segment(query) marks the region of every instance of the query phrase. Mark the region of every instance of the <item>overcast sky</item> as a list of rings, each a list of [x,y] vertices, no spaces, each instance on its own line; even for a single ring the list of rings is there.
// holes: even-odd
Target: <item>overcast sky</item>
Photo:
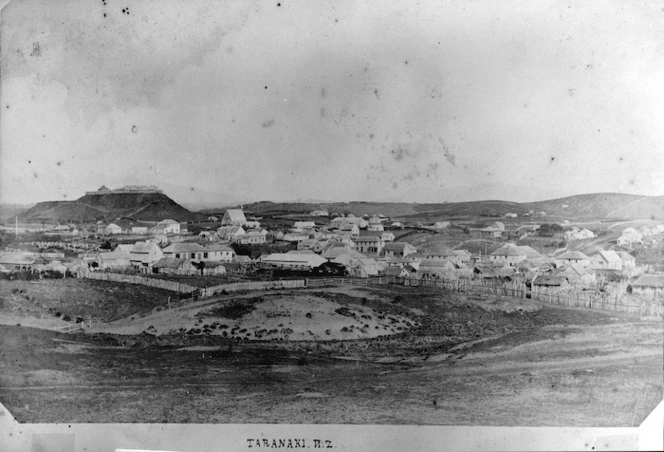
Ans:
[[[524,201],[602,191],[664,196],[664,7],[628,1],[473,1],[443,0],[414,2],[277,0],[273,1],[121,0],[11,1],[2,14],[0,201],[18,203],[76,198],[104,184],[112,189],[128,184],[155,184],[180,202],[208,201],[321,199],[437,202],[491,198]]]

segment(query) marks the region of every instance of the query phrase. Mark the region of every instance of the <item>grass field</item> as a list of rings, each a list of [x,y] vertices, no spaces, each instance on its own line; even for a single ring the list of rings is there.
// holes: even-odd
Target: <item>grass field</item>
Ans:
[[[80,317],[103,321],[134,314],[144,314],[157,307],[167,306],[168,297],[173,297],[173,292],[144,286],[112,282],[68,278],[66,279],[49,279],[26,281],[1,281],[0,286],[0,314],[27,315],[37,317],[59,317],[68,316],[73,319]]]
[[[385,336],[354,340],[232,341],[214,334],[126,335],[94,334],[65,335],[43,330],[11,326],[0,326],[0,400],[20,422],[122,422],[428,424],[442,425],[637,426],[662,398],[662,321],[614,313],[552,307],[529,300],[452,296],[434,290],[401,287],[368,289],[341,287],[280,292],[271,296],[287,299],[292,295],[325,299],[345,307],[358,306],[412,321],[412,329]],[[254,319],[258,309],[223,309],[237,299],[226,297],[209,303],[210,313],[234,321]]]

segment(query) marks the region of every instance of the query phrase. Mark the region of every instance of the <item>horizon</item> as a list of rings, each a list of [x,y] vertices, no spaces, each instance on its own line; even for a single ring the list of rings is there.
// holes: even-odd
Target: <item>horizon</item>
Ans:
[[[562,197],[542,199],[534,201],[521,202],[504,199],[489,199],[491,198],[471,200],[449,201],[420,202],[414,201],[376,201],[359,199],[337,200],[336,201],[307,199],[303,200],[296,199],[286,200],[248,200],[243,202],[231,203],[225,203],[222,201],[215,203],[207,203],[183,202],[172,196],[166,191],[157,186],[163,194],[174,201],[178,204],[193,212],[205,210],[227,208],[250,204],[270,203],[277,204],[344,204],[357,203],[380,204],[445,204],[466,203],[499,202],[519,204],[528,204],[554,201],[583,196],[608,195],[613,195],[636,196],[644,198],[656,198],[664,195],[641,195],[632,193],[610,192],[579,193]],[[61,200],[45,199],[31,203],[13,203],[1,202],[0,206],[20,208],[28,209],[40,203],[49,202],[74,202],[86,195],[85,193],[78,198],[69,200]],[[88,192],[92,192],[96,190],[88,190]]]
[[[426,1],[416,5],[342,2],[331,8],[326,2],[228,3],[139,0],[133,3],[131,15],[114,6],[93,6],[84,1],[2,0],[2,116],[0,120],[0,204],[33,204],[43,200],[76,200],[93,186],[158,185],[180,204],[246,203],[253,199],[313,199],[331,203],[360,198],[372,202],[458,202],[496,199],[522,203],[562,198],[580,193],[633,193],[643,197],[664,194],[664,88],[660,83],[664,61],[664,30],[651,26],[652,15],[662,13],[653,6],[629,8],[617,0],[602,0],[603,15],[597,18],[595,5],[568,5],[553,0],[525,5],[514,0],[492,5]]]

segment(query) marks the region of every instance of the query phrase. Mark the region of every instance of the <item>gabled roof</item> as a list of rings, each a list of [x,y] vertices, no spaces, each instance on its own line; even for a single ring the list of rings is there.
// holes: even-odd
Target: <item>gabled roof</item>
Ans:
[[[446,260],[430,259],[423,259],[420,263],[420,270],[424,267],[431,267],[447,269],[454,270],[455,268],[454,264]]]
[[[209,251],[233,252],[233,249],[225,245],[221,244],[210,244],[205,246],[205,250]]]
[[[163,252],[168,253],[184,253],[205,252],[208,250],[199,244],[190,242],[185,242],[183,243],[174,243],[163,249]]]
[[[159,260],[153,264],[153,267],[158,268],[173,268],[177,269],[187,262],[185,259],[181,259],[168,257],[164,257]]]
[[[169,225],[178,224],[180,223],[176,221],[171,219],[165,219],[158,222],[157,225]]]
[[[357,237],[353,240],[357,243],[364,242],[372,243],[370,242],[383,242],[382,238],[381,237],[373,236],[359,236],[361,237]]]
[[[152,242],[136,242],[129,253],[144,253],[157,252],[161,250],[156,243]]]
[[[622,261],[619,255],[615,251],[611,250],[599,250],[599,251],[596,256],[597,256],[609,263],[613,262],[615,263],[620,262]]]
[[[246,222],[246,218],[242,209],[227,209],[224,216],[224,221],[228,220],[234,222]]]
[[[581,260],[588,259],[588,256],[583,253],[579,251],[568,251],[557,257],[559,258],[557,259],[574,260]]]
[[[346,254],[353,258],[362,258],[366,256],[358,252],[347,246],[333,246],[323,253],[322,252],[321,257],[328,259],[335,259],[341,255]]]
[[[664,275],[648,274],[642,274],[631,286],[640,287],[664,288]]]
[[[111,252],[100,252],[99,255],[100,259],[105,260],[119,260],[121,259],[130,260],[132,256],[128,253],[124,252],[113,251]]]
[[[388,251],[404,251],[410,249],[416,252],[416,248],[406,242],[389,242],[384,246],[383,250]]]

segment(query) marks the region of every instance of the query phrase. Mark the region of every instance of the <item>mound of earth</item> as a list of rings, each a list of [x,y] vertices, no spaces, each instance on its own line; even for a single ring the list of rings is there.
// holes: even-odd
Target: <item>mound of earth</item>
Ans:
[[[164,311],[135,321],[130,325],[106,331],[123,334],[137,334],[144,332],[157,336],[170,334],[209,335],[246,340],[260,340],[264,341],[283,340],[297,341],[302,340],[346,340],[370,338],[401,333],[419,325],[416,321],[400,315],[390,314],[368,307],[352,304],[340,304],[330,300],[310,294],[294,295],[282,295],[276,294],[250,299],[239,299],[187,311]]]

